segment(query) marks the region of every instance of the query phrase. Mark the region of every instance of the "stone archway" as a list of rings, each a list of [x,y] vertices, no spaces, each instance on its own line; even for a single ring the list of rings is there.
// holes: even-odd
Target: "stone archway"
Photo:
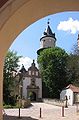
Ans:
[[[30,91],[29,94],[31,102],[32,101],[36,101],[37,99],[37,93],[34,91]]]
[[[33,101],[36,101],[36,93],[35,92],[31,92],[33,93]]]
[[[60,0],[62,1],[56,0],[49,0],[51,1],[45,0],[5,0],[7,1],[4,6],[0,8],[0,120],[2,120],[2,110],[1,112],[3,100],[2,98],[3,94],[3,66],[4,60],[6,53],[6,52],[16,37],[27,27],[31,24],[39,19],[41,19],[41,18],[46,16],[50,14],[59,13],[57,12],[72,11],[79,11],[79,0],[77,0],[75,3],[75,0]]]
[[[39,99],[38,100],[38,95],[39,87],[34,88],[30,87],[27,87],[27,98],[29,98],[33,101],[38,101]]]

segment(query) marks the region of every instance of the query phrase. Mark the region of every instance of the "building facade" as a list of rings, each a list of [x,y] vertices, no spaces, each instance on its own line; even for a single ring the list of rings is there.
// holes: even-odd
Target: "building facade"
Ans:
[[[60,98],[61,100],[65,100],[65,97],[67,97],[67,99],[68,105],[72,105],[78,102],[79,102],[79,87],[77,87],[71,84],[69,84],[66,88],[62,90],[60,94]]]
[[[28,71],[23,70],[25,69],[23,65],[20,71],[23,73],[22,88],[22,98],[27,99],[31,99],[33,101],[38,101],[42,100],[42,80],[40,76],[39,70],[38,69],[35,65],[34,59],[33,62],[31,65],[32,66],[28,68]],[[25,72],[22,72],[23,71]]]

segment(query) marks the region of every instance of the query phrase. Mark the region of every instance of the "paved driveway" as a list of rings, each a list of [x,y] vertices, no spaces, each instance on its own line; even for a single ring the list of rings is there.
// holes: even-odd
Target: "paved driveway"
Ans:
[[[21,109],[21,120],[79,120],[79,114],[76,113],[76,106],[70,106],[67,108],[65,108],[64,115],[64,117],[62,117],[61,111],[62,111],[61,107],[56,106],[48,104],[42,103],[32,103],[32,106],[28,108],[24,109]],[[4,116],[4,120],[19,120],[18,115],[18,109],[5,109],[5,111],[7,115]],[[40,107],[41,109],[41,119],[40,116]]]

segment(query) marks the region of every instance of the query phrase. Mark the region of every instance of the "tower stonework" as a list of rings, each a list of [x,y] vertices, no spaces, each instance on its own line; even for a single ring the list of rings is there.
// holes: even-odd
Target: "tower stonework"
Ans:
[[[40,48],[37,52],[38,56],[40,54],[40,50],[41,52],[42,50],[48,48],[57,46],[56,45],[56,40],[55,33],[53,33],[49,25],[49,22],[47,23],[48,25],[46,29],[43,34],[43,35],[40,39]]]

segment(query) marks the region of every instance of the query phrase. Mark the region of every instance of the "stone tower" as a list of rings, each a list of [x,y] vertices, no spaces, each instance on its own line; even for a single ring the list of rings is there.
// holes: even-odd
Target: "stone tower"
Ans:
[[[43,34],[43,35],[40,39],[40,48],[37,52],[38,56],[39,55],[41,50],[52,47],[55,47],[56,43],[56,40],[55,33],[53,33],[50,27],[49,22],[48,20],[47,25],[47,27]]]

